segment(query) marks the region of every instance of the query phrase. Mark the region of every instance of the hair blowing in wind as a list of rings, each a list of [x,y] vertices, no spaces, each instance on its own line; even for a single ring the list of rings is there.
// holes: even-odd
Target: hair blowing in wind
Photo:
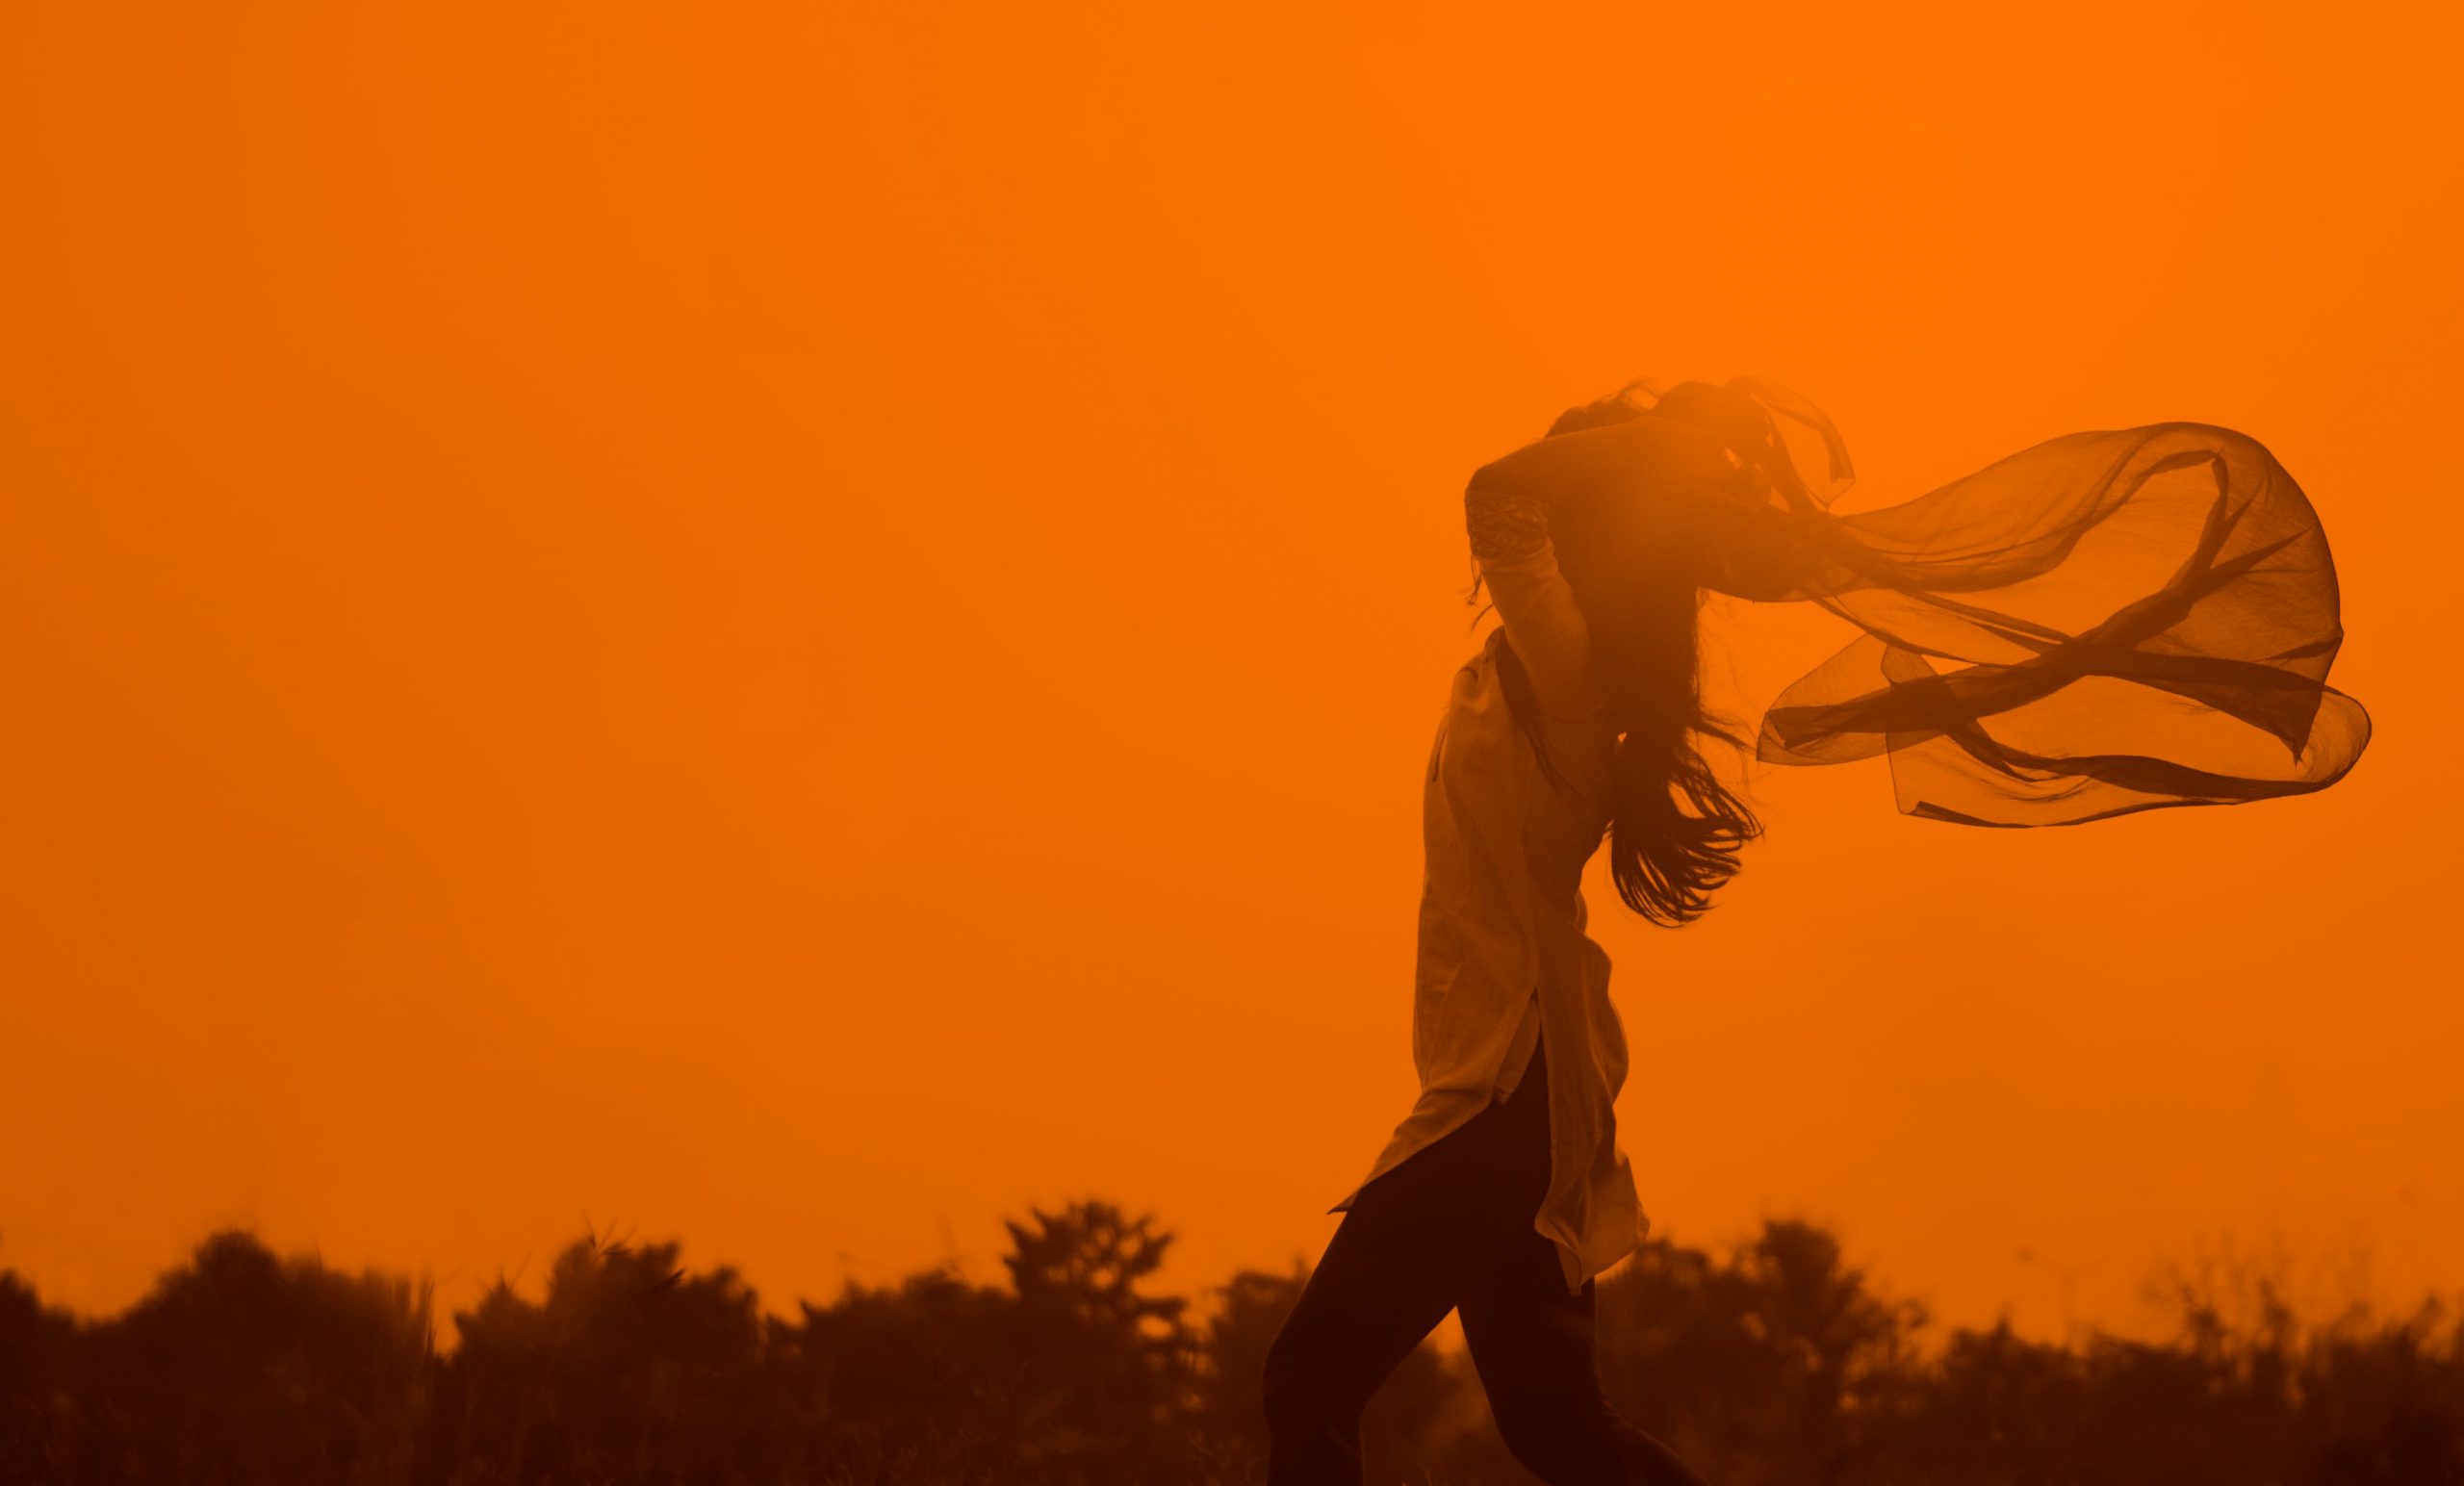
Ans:
[[[1646,500],[1592,501],[1561,508],[1550,521],[1557,561],[1584,617],[1612,723],[1619,734],[1606,795],[1610,873],[1622,902],[1654,924],[1680,928],[1708,910],[1712,894],[1738,870],[1741,848],[1762,832],[1753,808],[1715,774],[1702,748],[1707,739],[1743,750],[1749,743],[1704,706],[1700,684],[1699,531],[1686,532]],[[1648,408],[1622,392],[1561,413],[1547,432],[1552,439],[1651,415],[1675,420],[1716,440],[1735,460],[1732,476],[1741,495],[1785,457],[1760,406],[1743,395],[1697,382],[1680,384]],[[1528,676],[1508,644],[1499,655],[1503,692],[1549,779],[1565,786],[1550,758]]]

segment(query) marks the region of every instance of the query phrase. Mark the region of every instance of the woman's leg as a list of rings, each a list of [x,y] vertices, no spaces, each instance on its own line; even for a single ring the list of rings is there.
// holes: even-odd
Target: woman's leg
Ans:
[[[1537,1060],[1515,1094],[1367,1185],[1356,1196],[1269,1351],[1263,1384],[1270,1437],[1269,1486],[1357,1486],[1361,1480],[1360,1418],[1375,1390],[1528,1225],[1547,1179],[1545,1137],[1536,1176],[1529,1167],[1527,1127],[1533,1107],[1545,1110],[1545,1085]]]
[[[1616,1415],[1600,1382],[1595,1361],[1594,1286],[1587,1281],[1579,1294],[1568,1294],[1554,1244],[1534,1230],[1515,1242],[1458,1305],[1468,1344],[1502,1438],[1519,1460],[1550,1486],[1705,1486],[1703,1478],[1664,1447]]]

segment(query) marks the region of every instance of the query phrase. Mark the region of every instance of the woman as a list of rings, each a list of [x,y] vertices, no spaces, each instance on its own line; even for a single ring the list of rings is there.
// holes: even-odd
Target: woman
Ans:
[[[1627,391],[1563,414],[1545,438],[1476,471],[1465,494],[1472,553],[1501,624],[1457,674],[1426,771],[1414,1052],[1423,1092],[1365,1179],[1270,1350],[1265,1374],[1271,1486],[1360,1481],[1359,1415],[1381,1380],[1453,1309],[1506,1445],[1544,1482],[1698,1483],[1703,1478],[1608,1405],[1593,1364],[1594,1278],[1638,1245],[1646,1226],[1613,1118],[1628,1062],[1604,952],[1587,936],[1580,873],[1604,838],[1618,897],[1652,923],[1679,927],[1701,915],[1759,825],[1706,763],[1701,739],[1730,739],[1703,710],[1696,620],[1702,592],[1819,602],[1868,632],[1783,695],[1764,719],[1758,752],[1772,762],[1821,763],[1888,754],[1905,812],[1977,825],[2064,824],[2166,806],[2231,803],[2323,788],[2349,768],[2369,736],[2366,713],[2323,681],[2340,639],[2332,564],[2308,501],[2262,447],[2229,430],[2183,423],[2056,439],[1902,506],[1839,518],[1827,509],[1852,477],[1843,444],[1820,411],[1776,384],[1742,377],[1720,387],[1685,382],[1645,404]],[[2273,740],[2263,767],[2248,740]]]

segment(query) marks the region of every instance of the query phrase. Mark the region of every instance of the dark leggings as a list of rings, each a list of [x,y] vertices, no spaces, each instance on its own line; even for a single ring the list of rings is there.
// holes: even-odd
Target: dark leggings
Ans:
[[[1514,1094],[1368,1184],[1355,1198],[1270,1347],[1263,1378],[1270,1437],[1269,1486],[1359,1486],[1361,1412],[1381,1383],[1450,1310],[1458,1310],[1473,1359],[1502,1436],[1517,1458],[1550,1486],[1704,1486],[1700,1477],[1663,1447],[1618,1417],[1604,1393],[1594,1361],[1594,1285],[1569,1294],[1554,1245],[1532,1222],[1549,1184],[1551,1165],[1544,1062],[1537,1050]]]

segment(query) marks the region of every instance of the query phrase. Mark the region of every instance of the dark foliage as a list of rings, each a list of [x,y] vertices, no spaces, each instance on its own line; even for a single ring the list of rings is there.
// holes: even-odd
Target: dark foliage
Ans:
[[[16,1276],[0,1271],[0,1482],[37,1486],[136,1481],[304,1486],[849,1486],[876,1482],[1035,1486],[1255,1481],[1263,1476],[1257,1375],[1306,1271],[1238,1273],[1194,1321],[1188,1302],[1153,1288],[1171,1235],[1105,1202],[1080,1202],[1010,1225],[1009,1284],[987,1288],[941,1270],[771,1317],[731,1268],[687,1269],[677,1245],[580,1241],[559,1257],[537,1301],[501,1283],[454,1319],[455,1345],[437,1350],[424,1289],[274,1256],[244,1233],[217,1234],[124,1315],[87,1322],[47,1308]],[[2207,1290],[2184,1289],[2176,1339],[2163,1345],[2092,1335],[2067,1347],[2028,1341],[2000,1326],[1926,1344],[1921,1311],[1880,1294],[1820,1228],[1780,1221],[1723,1256],[1655,1242],[1601,1288],[1602,1374],[1623,1410],[1732,1486],[2456,1486],[2464,1481],[2464,1327],[2436,1304],[2404,1319],[2301,1326],[2263,1285],[2234,1315]],[[1468,1363],[1428,1345],[1400,1368],[1364,1422],[1371,1480],[1430,1486],[1528,1481],[1497,1439]]]

